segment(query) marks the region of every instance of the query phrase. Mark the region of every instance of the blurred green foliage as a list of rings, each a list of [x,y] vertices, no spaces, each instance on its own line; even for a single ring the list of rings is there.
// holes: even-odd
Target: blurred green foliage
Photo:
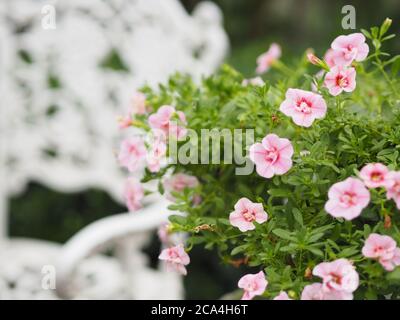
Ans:
[[[356,12],[356,30],[379,24],[388,16],[393,20],[392,29],[396,34],[400,26],[400,0],[394,0],[270,0],[211,0],[220,7],[224,15],[224,26],[230,38],[232,48],[228,63],[247,76],[251,76],[255,68],[255,58],[261,53],[267,50],[271,42],[278,42],[282,47],[285,58],[300,54],[310,47],[314,48],[318,54],[322,55],[329,46],[331,42],[338,34],[356,32],[352,30],[342,30],[341,21],[344,16],[341,12],[343,5],[354,5]],[[201,0],[180,0],[190,12]],[[400,41],[393,41],[389,50],[400,50]]]

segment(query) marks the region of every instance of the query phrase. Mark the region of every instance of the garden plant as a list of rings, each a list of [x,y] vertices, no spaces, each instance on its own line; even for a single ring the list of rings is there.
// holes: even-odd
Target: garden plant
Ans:
[[[323,300],[328,299],[400,299],[400,125],[400,83],[398,79],[400,56],[385,52],[385,42],[397,39],[389,31],[392,21],[388,18],[379,27],[339,36],[333,40],[323,59],[308,49],[295,61],[284,65],[280,45],[274,44],[256,60],[258,77],[247,79],[226,64],[215,74],[198,81],[179,73],[155,90],[147,86],[135,95],[131,112],[120,120],[121,128],[137,127],[142,135],[132,134],[121,143],[117,161],[131,173],[126,185],[125,195],[129,209],[133,212],[143,206],[143,198],[150,192],[159,192],[171,200],[170,208],[178,213],[170,217],[170,222],[158,231],[164,246],[159,258],[172,270],[185,274],[190,271],[190,250],[198,244],[208,249],[216,249],[223,263],[248,266],[250,272],[238,280],[239,297],[244,298]],[[203,148],[192,136],[206,130],[227,130],[232,133],[238,129],[242,130],[239,142],[244,142],[247,130],[253,134],[251,144],[242,143],[240,151],[255,167],[249,174],[238,174],[237,170],[242,164],[224,161],[227,144],[221,139],[209,147],[207,155],[220,154],[219,161],[172,161],[183,147],[189,152]],[[171,234],[176,232],[187,233],[185,242],[175,243]],[[138,172],[144,172],[140,182],[134,177]],[[151,182],[158,187],[151,190]]]

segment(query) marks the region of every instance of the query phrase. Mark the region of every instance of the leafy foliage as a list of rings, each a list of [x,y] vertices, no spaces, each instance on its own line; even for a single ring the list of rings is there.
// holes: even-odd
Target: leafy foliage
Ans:
[[[374,50],[365,62],[353,64],[357,71],[357,88],[353,93],[332,97],[315,74],[317,69],[307,63],[305,55],[289,67],[279,64],[275,65],[276,71],[280,73],[279,80],[275,83],[268,82],[263,86],[242,86],[243,76],[226,64],[213,76],[203,79],[199,85],[186,76],[176,75],[156,92],[147,87],[143,90],[154,110],[165,104],[171,104],[186,114],[189,127],[199,133],[201,129],[221,129],[254,128],[256,141],[260,141],[269,132],[290,139],[295,149],[292,168],[287,174],[267,179],[261,177],[255,172],[247,176],[235,175],[235,164],[179,164],[170,166],[174,172],[183,172],[196,176],[202,184],[198,188],[174,195],[177,199],[172,209],[187,213],[187,216],[171,216],[172,230],[189,232],[188,249],[200,244],[209,249],[216,248],[223,262],[234,264],[238,262],[265,269],[270,286],[263,296],[272,298],[282,290],[291,292],[292,297],[298,297],[303,287],[313,281],[310,270],[318,263],[344,257],[354,262],[360,277],[360,286],[356,293],[356,298],[375,298],[392,293],[392,298],[400,298],[400,268],[388,273],[375,261],[366,259],[360,254],[365,238],[372,232],[390,235],[400,244],[400,215],[393,201],[387,200],[383,190],[371,189],[371,202],[359,218],[352,221],[331,218],[324,210],[328,190],[331,185],[357,173],[367,163],[382,162],[392,170],[399,170],[400,128],[400,88],[398,76],[400,65],[400,56],[392,57],[383,50],[383,43],[394,36],[387,34],[388,28],[384,25],[363,32],[371,42]],[[278,110],[288,88],[292,87],[310,90],[313,82],[329,106],[326,118],[315,122],[310,128],[298,127]],[[234,204],[240,197],[248,197],[251,201],[262,202],[269,217],[268,222],[256,226],[255,230],[243,233],[229,224],[228,218]],[[165,171],[155,174],[147,172],[144,181],[161,178]],[[197,206],[192,205],[193,193],[200,193],[203,201]]]

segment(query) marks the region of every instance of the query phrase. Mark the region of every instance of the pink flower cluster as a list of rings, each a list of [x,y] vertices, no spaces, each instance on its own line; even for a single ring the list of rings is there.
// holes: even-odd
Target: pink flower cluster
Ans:
[[[131,137],[124,140],[121,144],[118,158],[120,165],[127,168],[130,172],[134,172],[140,170],[147,164],[148,169],[152,172],[158,172],[162,166],[166,164],[167,160],[166,156],[167,152],[167,137],[173,137],[179,140],[185,138],[187,131],[186,126],[186,118],[183,112],[175,110],[175,107],[164,105],[159,108],[156,113],[150,115],[148,120],[149,125],[152,130],[153,139],[150,143],[149,150],[145,147],[144,139],[139,137]],[[131,122],[126,119],[122,122],[130,125]]]
[[[142,136],[135,136],[129,137],[122,141],[119,149],[118,158],[119,164],[123,167],[127,168],[130,173],[136,173],[143,170],[146,166],[150,172],[159,172],[167,163],[167,137],[175,138],[179,140],[185,137],[187,130],[185,127],[186,123],[186,118],[183,112],[177,111],[172,106],[164,105],[159,108],[156,113],[149,116],[148,121],[152,135],[152,140],[146,142]],[[138,182],[133,183],[132,179],[128,179],[125,189],[124,194],[127,206],[131,212],[141,208],[141,201],[144,195],[143,189]],[[146,97],[141,93],[136,93],[133,99],[134,110],[126,118],[122,119],[120,125],[124,128],[131,125],[135,114],[144,114],[146,111]],[[194,182],[186,177],[178,175],[177,177],[172,178],[170,182],[166,184],[167,195],[170,195],[170,191],[182,191],[181,186],[187,184],[188,187],[193,187]]]
[[[400,209],[400,172],[391,171],[384,165],[380,163],[372,163],[364,166],[361,170],[359,175],[361,179],[350,177],[343,181],[336,183],[329,188],[328,196],[329,200],[325,203],[325,210],[334,217],[341,217],[347,220],[351,220],[359,216],[364,208],[367,207],[370,201],[370,191],[366,188],[375,188],[382,187],[386,188],[388,199],[394,199],[398,208]]]
[[[347,35],[342,35],[338,37],[332,42],[331,47],[326,53],[324,59],[329,69],[325,77],[324,84],[328,89],[331,95],[336,96],[343,92],[352,92],[356,87],[356,70],[350,65],[355,61],[361,61],[365,60],[369,52],[369,48],[365,41],[366,39],[362,33],[355,33]]]
[[[351,262],[346,259],[340,259],[330,262],[323,262],[314,267],[313,271],[313,275],[321,278],[323,283],[316,283],[305,286],[301,295],[301,300],[349,300],[353,299],[353,293],[357,288],[359,284],[359,276]]]
[[[128,180],[126,181],[124,193],[125,202],[130,212],[131,211],[135,211],[141,208],[142,206],[142,201],[144,197],[144,191],[143,187],[139,181],[138,181],[134,178],[128,178]]]
[[[123,129],[128,127],[132,125],[132,120],[135,115],[142,115],[146,113],[146,97],[143,93],[139,92],[135,92],[132,98],[131,107],[131,108],[130,112],[126,115],[118,119],[119,125],[120,128]]]
[[[180,111],[176,111],[174,107],[168,105],[164,105],[159,108],[155,114],[150,115],[148,121],[151,128],[154,129],[161,130],[168,137],[173,137],[179,140],[183,139],[186,135],[187,131],[185,127],[187,123],[186,118],[184,113]]]
[[[168,178],[164,179],[163,183],[164,191],[165,189],[166,198],[172,201],[175,201],[175,198],[172,193],[173,192],[179,193],[184,191],[186,188],[191,189],[196,188],[199,184],[199,182],[197,178],[193,176],[182,173],[177,173]],[[199,203],[200,199],[196,198],[197,199],[194,199],[195,204]]]
[[[390,271],[394,270],[395,267],[400,265],[400,249],[397,245],[394,239],[389,236],[373,233],[368,236],[362,249],[362,253],[365,257],[375,259],[382,265],[385,270]]]

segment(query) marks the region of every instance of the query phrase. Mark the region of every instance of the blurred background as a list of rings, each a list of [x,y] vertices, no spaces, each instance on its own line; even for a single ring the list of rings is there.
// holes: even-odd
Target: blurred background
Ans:
[[[360,0],[356,1],[306,0],[214,0],[221,9],[224,17],[223,25],[229,37],[230,49],[226,62],[232,65],[248,77],[254,76],[255,60],[257,56],[267,50],[271,42],[276,42],[282,45],[283,60],[289,62],[308,48],[313,47],[318,54],[322,55],[336,36],[351,31],[343,31],[341,27],[342,16],[341,9],[345,4],[352,4],[356,9],[356,25],[358,29],[380,24],[387,16],[393,19],[392,32],[399,34],[390,44],[390,51],[400,52],[399,28],[400,24],[400,0]],[[30,182],[27,188],[20,194],[11,198],[9,204],[9,232],[12,236],[37,238],[63,243],[86,225],[106,215],[123,212],[126,208],[115,202],[105,191],[93,189],[83,192],[66,194],[54,191],[38,183]],[[214,252],[196,248],[191,255],[192,261],[189,274],[185,279],[186,297],[190,299],[218,298],[223,294],[236,288],[236,283],[242,271],[230,266],[221,265]],[[160,246],[155,235],[152,242],[143,249],[155,264]],[[190,14],[200,0],[180,0]]]

